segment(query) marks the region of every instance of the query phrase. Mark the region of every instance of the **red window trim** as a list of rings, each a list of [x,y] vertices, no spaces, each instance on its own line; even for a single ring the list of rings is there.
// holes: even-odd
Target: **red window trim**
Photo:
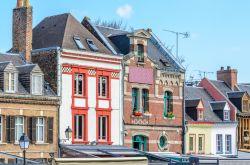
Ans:
[[[72,144],[86,144],[90,143],[88,141],[88,111],[86,110],[72,109]],[[75,129],[74,120],[74,116],[77,115],[83,115],[84,117],[84,121],[83,136],[84,134],[82,141],[75,141],[74,136],[74,132],[75,134],[74,129],[75,131],[74,127]]]
[[[97,144],[105,144],[110,145],[114,142],[111,142],[111,111],[98,111],[97,109],[96,114],[96,134]],[[107,116],[108,120],[107,119],[108,124],[106,125],[108,125],[107,132],[107,141],[99,141],[99,122],[98,117],[100,116]]]

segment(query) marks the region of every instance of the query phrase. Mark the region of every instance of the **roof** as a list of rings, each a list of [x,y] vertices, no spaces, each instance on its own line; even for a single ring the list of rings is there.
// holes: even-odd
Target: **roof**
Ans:
[[[87,42],[87,39],[93,40],[94,44],[98,47],[98,52],[106,54],[111,54],[111,52],[93,35],[74,17],[70,14],[66,13],[64,14],[47,17],[40,22],[33,30],[33,49],[38,49],[52,47],[58,47],[66,49],[77,50],[79,50],[74,38],[75,37],[79,38],[86,49],[87,50],[80,50],[83,51],[93,51]]]
[[[210,106],[210,102],[213,102],[214,100],[205,90],[205,89],[201,87],[197,87],[185,86],[184,93],[185,91],[185,103],[188,100],[198,100],[202,99],[204,106],[204,121],[209,122],[220,122],[222,121],[213,111],[212,107]],[[185,119],[189,119],[191,118],[190,116],[187,118]],[[186,115],[187,117],[187,114]]]
[[[246,91],[250,97],[250,84],[238,84],[238,86],[241,92],[242,91]]]
[[[176,59],[173,59],[171,54],[170,53],[165,51],[165,50],[156,38],[156,37],[152,35],[149,39],[148,42],[147,48],[148,52],[148,58],[153,61],[156,65],[158,69],[172,71],[177,71],[184,70],[183,68],[178,65]],[[122,30],[111,28],[110,27],[96,26],[97,28],[102,34],[105,38],[108,43],[109,44],[114,48],[119,55],[127,55],[130,51],[130,42],[128,36],[130,32]]]
[[[16,67],[21,75],[22,74],[33,72],[32,71],[34,68],[35,67],[37,66],[34,64],[25,64],[27,65],[18,66]]]
[[[224,96],[228,97],[227,93],[232,92],[232,91],[228,85],[223,81],[215,80],[210,80],[210,81],[217,89],[221,91]]]
[[[221,101],[223,102],[212,102],[210,103],[213,110],[224,110],[224,109],[226,105],[226,101]]]
[[[185,106],[188,107],[197,107],[200,101],[200,99],[194,99],[192,100],[185,100]]]
[[[0,71],[4,71],[5,69],[8,65],[9,63],[10,65],[10,61],[6,61],[8,62],[0,62]]]
[[[21,58],[19,54],[11,54],[7,53],[9,54],[4,53],[0,53],[0,62],[12,62],[14,66],[15,64],[15,66],[24,65],[25,63],[25,61]]]
[[[245,93],[245,90],[244,92],[240,91],[236,91],[232,92],[228,92],[227,94],[229,99],[230,98],[242,98]]]

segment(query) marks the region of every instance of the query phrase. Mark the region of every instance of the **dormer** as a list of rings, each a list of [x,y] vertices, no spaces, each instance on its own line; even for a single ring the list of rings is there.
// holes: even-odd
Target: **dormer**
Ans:
[[[231,92],[227,93],[228,97],[233,104],[242,112],[250,112],[250,98],[247,92],[239,91],[235,91],[237,92]]]
[[[193,99],[189,100],[185,100],[186,113],[195,121],[204,121],[204,104],[202,100],[203,99]]]
[[[0,65],[0,87],[4,92],[9,93],[16,93],[18,90],[18,71],[14,65],[10,62],[1,62]]]
[[[129,34],[128,35],[130,42],[130,53],[134,54],[136,58],[138,63],[144,63],[144,60],[147,55],[147,52],[148,40],[151,36],[150,31],[152,30],[148,30],[140,29],[141,30],[137,30]]]
[[[210,104],[213,110],[218,117],[223,121],[230,121],[230,108],[227,102],[225,101],[220,101],[216,102],[211,102]]]
[[[26,90],[30,92],[30,94],[35,95],[43,95],[44,77],[44,75],[40,68],[37,64],[26,64],[28,65],[18,66],[17,68],[19,71],[19,80]]]

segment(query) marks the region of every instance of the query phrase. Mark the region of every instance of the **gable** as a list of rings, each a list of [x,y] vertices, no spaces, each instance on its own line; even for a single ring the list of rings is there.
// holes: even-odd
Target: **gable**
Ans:
[[[7,72],[17,72],[17,70],[15,66],[10,62],[5,68],[4,71]]]
[[[230,110],[230,108],[227,102],[226,103],[224,108],[224,112],[226,110]]]
[[[42,71],[38,65],[37,65],[32,69],[32,73],[42,73]]]
[[[204,107],[202,100],[200,100],[197,106],[197,110],[201,110],[205,108]]]
[[[137,30],[129,35],[130,36],[138,37],[143,38],[150,38],[151,37],[150,33],[149,33],[145,30],[143,29],[139,29],[141,30]]]

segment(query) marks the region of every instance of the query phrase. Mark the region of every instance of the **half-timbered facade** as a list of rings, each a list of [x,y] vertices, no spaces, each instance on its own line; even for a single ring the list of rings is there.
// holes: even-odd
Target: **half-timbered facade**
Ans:
[[[182,152],[183,102],[183,92],[184,70],[171,54],[167,51],[150,29],[147,30],[141,29],[131,32],[99,26],[93,26],[88,18],[84,18],[82,24],[87,28],[114,54],[123,56],[124,82],[124,124],[124,145],[144,151],[159,151],[164,152],[168,151],[177,152]]]
[[[33,30],[33,43],[32,60],[40,65],[45,75],[45,79],[52,84],[53,88],[62,99],[60,110],[60,143],[79,144],[113,144],[122,145],[122,123],[121,86],[122,81],[121,66],[122,58],[114,55],[79,22],[70,14],[63,14],[55,16],[48,17],[41,21]],[[68,128],[72,129],[72,137],[67,139],[64,131]]]

